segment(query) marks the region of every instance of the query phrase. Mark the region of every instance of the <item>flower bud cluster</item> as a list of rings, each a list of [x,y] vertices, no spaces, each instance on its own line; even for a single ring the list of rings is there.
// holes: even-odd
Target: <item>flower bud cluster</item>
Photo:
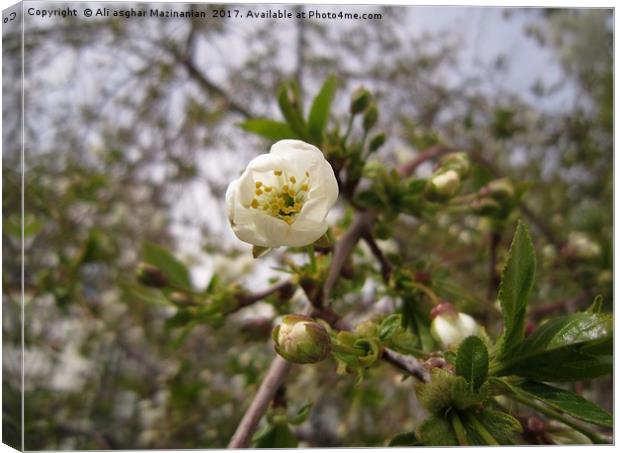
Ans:
[[[472,208],[475,213],[482,216],[487,216],[502,219],[507,217],[515,203],[516,199],[516,191],[514,186],[508,178],[501,178],[490,182],[479,191],[480,198],[473,202]]]
[[[425,190],[425,195],[430,201],[437,202],[445,202],[457,195],[461,188],[462,181],[467,177],[471,169],[471,165],[467,154],[462,152],[448,154],[440,160],[438,169],[432,174],[427,183]]]

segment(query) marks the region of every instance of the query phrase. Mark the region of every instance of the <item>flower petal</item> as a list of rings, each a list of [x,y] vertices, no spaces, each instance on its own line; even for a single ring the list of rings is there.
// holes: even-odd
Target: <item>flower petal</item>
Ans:
[[[302,230],[295,229],[282,220],[259,212],[254,219],[256,230],[260,235],[264,237],[265,241],[269,247],[290,246],[296,247],[308,245],[315,241],[324,234],[327,228],[327,223],[324,229]]]
[[[309,199],[303,206],[298,216],[293,225],[300,229],[306,230],[311,228],[315,228],[324,221],[331,206],[328,204],[330,200],[325,196]]]
[[[284,168],[287,172],[292,173],[300,179],[304,174],[307,170],[311,175],[316,172],[322,161],[324,161],[324,155],[319,149],[314,146],[298,140],[281,140],[272,146],[270,152],[274,157],[280,157],[285,164]]]

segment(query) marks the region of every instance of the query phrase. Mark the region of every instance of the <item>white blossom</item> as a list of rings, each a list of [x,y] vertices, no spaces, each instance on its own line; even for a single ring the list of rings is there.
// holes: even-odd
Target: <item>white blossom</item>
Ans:
[[[226,195],[227,212],[230,223],[235,234],[240,240],[258,246],[274,248],[281,246],[304,246],[312,243],[321,237],[327,230],[326,216],[338,198],[338,185],[332,168],[318,148],[298,140],[283,140],[274,144],[268,154],[261,155],[252,160],[240,177],[229,185]]]

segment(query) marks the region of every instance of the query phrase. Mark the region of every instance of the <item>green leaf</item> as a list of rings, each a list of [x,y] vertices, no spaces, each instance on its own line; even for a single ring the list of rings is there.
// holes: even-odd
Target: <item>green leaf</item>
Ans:
[[[307,402],[309,403],[304,404],[299,410],[296,415],[295,415],[289,419],[289,423],[293,425],[298,425],[304,422],[308,417],[310,413],[312,406],[312,402]]]
[[[385,206],[385,200],[381,198],[375,189],[373,185],[373,188],[368,189],[359,191],[355,196],[355,202],[360,206],[365,208],[374,209],[380,209]]]
[[[148,263],[158,268],[168,279],[170,283],[184,289],[192,289],[189,272],[185,265],[174,257],[169,251],[162,247],[153,243],[145,242],[143,245],[143,260]]]
[[[383,319],[378,328],[378,332],[379,338],[381,342],[385,342],[389,340],[401,329],[402,321],[402,315],[397,314],[393,314]]]
[[[456,374],[465,378],[469,383],[472,389],[478,389],[486,379],[488,372],[488,362],[489,358],[487,349],[482,340],[476,336],[470,336],[463,341],[458,349],[456,363]]]
[[[418,446],[422,444],[414,432],[404,432],[396,435],[389,441],[388,445],[389,447],[404,446]]]
[[[418,430],[418,434],[424,445],[431,446],[454,446],[458,445],[458,441],[450,423],[443,417],[436,415],[432,415],[421,424]]]
[[[533,381],[525,381],[512,386],[529,398],[534,398],[554,408],[581,420],[598,425],[611,428],[613,427],[613,418],[611,414],[597,405],[574,393],[542,383]]]
[[[595,298],[591,305],[586,311],[592,313],[598,314],[602,312],[603,297],[599,293]]]
[[[171,329],[186,326],[186,325],[195,321],[193,314],[187,310],[179,309],[172,317],[167,319],[164,326],[168,329]]]
[[[597,377],[611,372],[613,363],[613,321],[611,315],[596,314],[587,312],[564,316],[547,322],[541,326],[515,349],[511,356],[493,367],[493,374],[499,376],[516,375],[532,379],[547,381],[572,381]]]
[[[504,412],[489,409],[485,408],[484,410],[475,412],[475,416],[478,421],[500,445],[511,445],[516,443],[516,435],[522,431],[522,427],[518,420]],[[488,444],[487,442],[483,442],[483,444]]]
[[[155,305],[166,306],[170,306],[171,302],[165,296],[161,290],[140,285],[121,284],[121,287],[126,291],[127,295],[140,301]]]
[[[278,92],[277,98],[279,106],[284,117],[291,128],[301,139],[307,139],[306,126],[301,111],[301,106],[299,96],[299,90],[295,83],[283,83]]]
[[[298,134],[287,124],[283,122],[267,119],[251,119],[239,124],[241,128],[247,131],[274,141],[285,139],[292,139],[299,138]]]
[[[471,385],[463,377],[459,376],[454,381],[451,388],[451,405],[459,410],[463,410],[473,406],[482,404],[489,398],[489,385],[485,383],[481,386],[479,390],[475,391],[471,388]]]
[[[287,424],[281,424],[273,425],[269,424],[261,431],[254,436],[253,440],[255,448],[295,448],[298,446],[298,442],[295,436],[291,431]]]
[[[252,255],[254,259],[264,256],[269,253],[272,249],[268,247],[265,247],[254,245],[252,249]]]
[[[322,139],[322,134],[328,120],[331,106],[337,84],[337,78],[331,75],[324,83],[318,94],[315,98],[311,107],[308,119],[308,123],[311,136],[317,146],[321,145]]]
[[[328,248],[333,244],[333,240],[330,238],[330,234],[329,229],[326,233],[314,242],[314,245],[321,248]]]
[[[536,262],[534,247],[526,227],[519,221],[510,249],[508,260],[502,274],[498,298],[499,298],[504,318],[504,331],[501,342],[500,357],[507,357],[524,336],[525,317],[528,300],[534,281]]]

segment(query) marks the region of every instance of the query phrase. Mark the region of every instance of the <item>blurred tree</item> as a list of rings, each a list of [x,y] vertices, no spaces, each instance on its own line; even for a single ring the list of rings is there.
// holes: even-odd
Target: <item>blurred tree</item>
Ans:
[[[547,47],[564,72],[557,86],[532,86],[535,103],[523,93],[495,89],[486,81],[505,76],[510,55],[472,76],[462,77],[459,35],[450,29],[424,34],[410,33],[411,8],[358,8],[383,14],[381,21],[363,22],[125,18],[46,20],[25,17],[24,245],[25,251],[25,448],[32,449],[222,448],[228,442],[272,354],[268,338],[273,317],[299,305],[284,285],[255,309],[234,307],[235,297],[221,297],[222,312],[241,312],[225,318],[191,319],[191,299],[170,305],[166,298],[137,284],[132,272],[145,255],[144,241],[167,247],[191,267],[191,291],[213,288],[212,294],[258,293],[270,284],[282,257],[274,256],[261,265],[243,263],[248,250],[239,246],[226,225],[223,202],[225,188],[247,161],[267,148],[267,142],[242,131],[237,124],[251,118],[278,118],[277,93],[283,82],[297,80],[305,111],[328,75],[339,80],[330,125],[342,131],[347,127],[347,94],[362,84],[373,92],[381,113],[376,126],[390,139],[371,159],[398,165],[437,145],[468,151],[477,164],[466,188],[475,193],[495,178],[510,177],[520,197],[517,208],[500,221],[447,210],[429,218],[398,217],[385,236],[422,278],[429,274],[439,295],[486,322],[489,333],[498,333],[500,317],[494,299],[516,217],[523,216],[532,226],[541,269],[529,316],[534,323],[550,315],[584,309],[598,293],[611,309],[612,167],[612,13],[607,10],[538,10],[506,18],[528,24],[524,31]],[[408,381],[399,382],[400,373],[385,367],[373,369],[358,387],[323,363],[294,373],[286,395],[291,408],[299,408],[311,394],[314,406],[308,420],[294,431],[307,446],[380,446],[397,430],[410,431],[423,412]],[[20,135],[5,133],[3,140],[3,247],[4,427],[19,422],[20,265]],[[363,300],[342,297],[342,307],[359,306],[358,318],[367,314],[378,293],[384,306],[396,303],[366,272],[373,268],[372,254],[358,247],[350,280],[335,289],[338,296],[357,291]],[[21,33],[4,34],[5,130],[19,131],[20,92],[5,85],[20,78]],[[576,388],[610,408],[608,381]],[[545,109],[540,106],[563,90],[576,93],[569,108]],[[570,238],[580,231],[600,252],[584,256]],[[124,9],[162,8],[161,4],[123,4]],[[421,165],[420,174],[430,173],[429,165]],[[176,3],[171,10],[190,9]]]

